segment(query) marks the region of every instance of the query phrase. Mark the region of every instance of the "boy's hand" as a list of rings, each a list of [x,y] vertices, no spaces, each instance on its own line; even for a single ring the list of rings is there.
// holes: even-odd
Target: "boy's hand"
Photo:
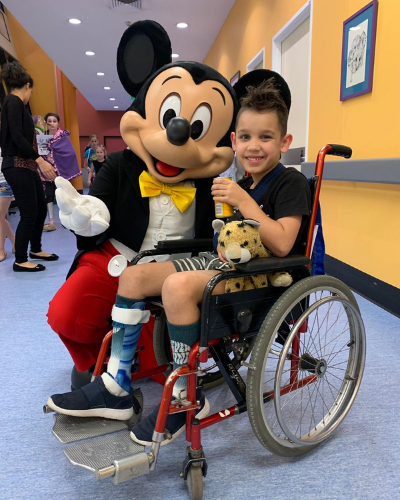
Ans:
[[[217,249],[217,251],[219,259],[223,262],[228,262],[228,260],[226,258],[224,250],[218,244]]]
[[[240,204],[250,196],[235,182],[227,179],[217,177],[213,181],[213,185],[211,189],[212,194],[214,201],[219,202],[224,202],[234,207],[239,207]]]

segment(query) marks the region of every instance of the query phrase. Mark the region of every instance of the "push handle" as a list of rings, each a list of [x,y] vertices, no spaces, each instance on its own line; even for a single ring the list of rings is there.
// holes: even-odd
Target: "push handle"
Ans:
[[[306,257],[310,257],[311,255],[312,244],[318,204],[324,167],[324,160],[326,155],[334,155],[346,158],[350,158],[352,154],[352,148],[342,145],[332,144],[328,144],[319,150],[317,158],[315,171],[315,175],[318,179],[315,191],[313,204],[308,237],[306,252]]]
[[[349,147],[343,145],[335,144],[329,144],[327,145],[331,147],[331,151],[326,153],[328,154],[342,157],[346,158],[351,158],[352,154],[352,149]]]

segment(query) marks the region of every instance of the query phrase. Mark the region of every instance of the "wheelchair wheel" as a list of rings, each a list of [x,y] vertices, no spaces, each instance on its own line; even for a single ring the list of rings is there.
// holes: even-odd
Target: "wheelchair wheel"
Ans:
[[[166,319],[165,312],[163,311],[156,319],[153,332],[153,343],[155,356],[156,360],[159,365],[170,363],[173,361],[170,345],[170,341],[166,323]],[[198,385],[206,390],[220,385],[224,380],[223,376],[215,364],[211,365],[214,361],[210,360],[210,366],[208,366],[209,371],[202,376],[198,377]],[[253,347],[255,341],[255,337],[247,339],[243,347],[235,346],[233,343],[233,350],[231,355],[236,369],[240,369],[241,363],[247,359]],[[168,376],[172,369],[168,369],[163,375]]]
[[[190,498],[192,500],[202,500],[203,496],[203,472],[201,467],[196,464],[192,464],[188,472],[187,479],[187,484],[189,492]]]
[[[300,281],[285,292],[272,307],[259,332],[252,354],[248,374],[247,397],[249,418],[254,432],[261,443],[272,452],[280,456],[294,457],[307,452],[331,435],[347,414],[357,394],[362,378],[365,360],[366,343],[364,327],[356,300],[348,287],[337,279],[325,276],[313,276]],[[278,341],[277,334],[283,330],[287,332],[283,347]]]

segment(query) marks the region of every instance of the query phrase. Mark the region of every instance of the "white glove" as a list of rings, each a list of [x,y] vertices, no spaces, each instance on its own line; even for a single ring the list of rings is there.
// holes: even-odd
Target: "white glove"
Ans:
[[[55,182],[57,187],[56,192],[56,197],[59,208],[59,214],[62,225],[71,230],[77,235],[89,237],[101,234],[108,229],[110,220],[110,214],[108,209],[104,202],[94,196],[86,195],[80,195],[71,184],[70,182],[61,177],[56,177]]]

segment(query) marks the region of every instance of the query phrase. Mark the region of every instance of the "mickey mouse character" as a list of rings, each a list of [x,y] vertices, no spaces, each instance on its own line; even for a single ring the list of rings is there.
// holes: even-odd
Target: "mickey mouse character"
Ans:
[[[193,62],[171,63],[171,45],[168,35],[160,25],[151,21],[140,21],[129,27],[122,36],[117,55],[117,67],[120,80],[127,92],[136,98],[121,120],[120,128],[122,137],[130,150],[111,154],[99,173],[88,195],[79,195],[70,183],[59,177],[56,179],[58,204],[62,224],[76,233],[79,250],[66,281],[51,301],[48,313],[48,322],[66,346],[75,364],[74,371],[84,372],[95,364],[103,338],[110,329],[110,318],[118,286],[118,277],[127,264],[139,251],[153,248],[161,240],[212,237],[212,221],[214,217],[214,206],[211,195],[212,179],[230,166],[233,159],[230,138],[234,125],[237,108],[236,96],[228,81],[217,72],[204,64]],[[150,332],[153,326],[151,321],[145,325]],[[156,260],[165,260],[166,256],[158,256]]]

